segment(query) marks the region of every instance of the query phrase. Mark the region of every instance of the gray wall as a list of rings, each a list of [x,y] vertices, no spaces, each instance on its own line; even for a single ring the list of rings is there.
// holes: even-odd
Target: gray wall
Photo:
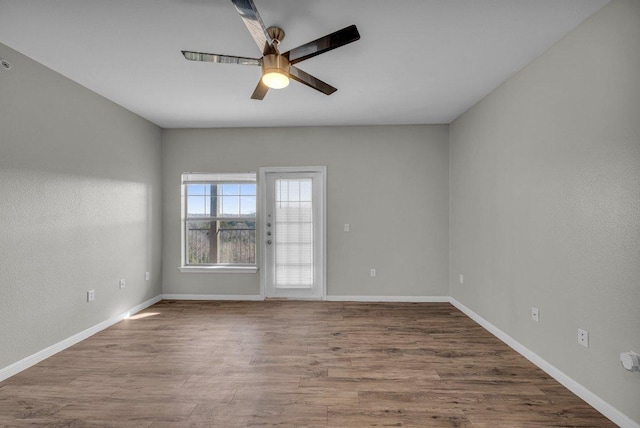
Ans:
[[[1,44],[0,57],[11,61],[13,70],[0,71],[0,369],[103,321],[161,293],[160,148],[160,129],[156,126]],[[96,301],[86,303],[86,292],[95,288]],[[117,288],[119,278],[127,279],[127,287],[121,291]],[[151,271],[151,281],[144,282],[144,271]]]
[[[450,128],[450,292],[452,296],[633,419],[640,422],[640,376],[623,370],[617,354],[632,349],[640,353],[640,6],[637,0],[611,2],[552,48],[455,121]],[[577,327],[590,331],[590,347],[586,349],[577,343]],[[530,320],[530,306],[540,307],[540,323]],[[464,285],[458,283],[459,274],[464,273]]]
[[[261,166],[327,166],[327,294],[332,295],[373,295],[412,296],[447,295],[448,270],[448,126],[392,126],[187,130],[163,130],[163,219],[164,223],[163,292],[174,294],[259,294],[259,274],[198,274],[180,272],[180,175],[184,172],[257,172]],[[378,276],[371,278],[368,271],[374,266]],[[351,224],[351,231],[347,233],[342,230],[345,223]]]

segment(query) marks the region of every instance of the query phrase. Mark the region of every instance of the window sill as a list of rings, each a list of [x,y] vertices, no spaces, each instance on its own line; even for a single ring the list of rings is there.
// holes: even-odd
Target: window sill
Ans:
[[[183,266],[178,268],[181,272],[186,273],[236,273],[255,274],[258,270],[258,266]]]

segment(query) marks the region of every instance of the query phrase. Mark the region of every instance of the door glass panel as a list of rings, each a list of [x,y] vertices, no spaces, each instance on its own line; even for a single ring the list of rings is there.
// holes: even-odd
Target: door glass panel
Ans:
[[[275,179],[275,191],[276,195],[274,216],[275,220],[275,265],[274,280],[276,288],[297,287],[314,287],[314,261],[313,222],[311,192],[312,179],[308,178],[292,179]]]

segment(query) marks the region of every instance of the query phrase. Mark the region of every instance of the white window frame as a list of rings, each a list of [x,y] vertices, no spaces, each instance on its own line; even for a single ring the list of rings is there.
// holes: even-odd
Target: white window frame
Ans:
[[[191,265],[187,264],[187,249],[188,239],[187,234],[188,220],[194,220],[187,218],[187,184],[193,184],[200,183],[204,184],[223,183],[252,183],[256,185],[256,192],[258,193],[257,173],[249,172],[251,173],[221,173],[217,174],[209,173],[183,173],[181,177],[181,263],[179,270],[185,273],[256,273],[258,270],[258,264],[260,253],[258,241],[259,233],[259,221],[258,214],[259,196],[256,194],[256,216],[254,217],[218,217],[214,216],[202,218],[205,221],[246,220],[250,219],[256,223],[256,231],[255,264],[213,264]]]

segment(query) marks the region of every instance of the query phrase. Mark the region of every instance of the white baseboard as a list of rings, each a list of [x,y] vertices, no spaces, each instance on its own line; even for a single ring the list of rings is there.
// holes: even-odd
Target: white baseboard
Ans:
[[[583,386],[535,353],[520,343],[491,323],[452,297],[450,297],[449,302],[469,317],[503,342],[544,371],[564,386],[619,426],[625,428],[640,428],[640,424],[630,418]]]
[[[326,301],[345,301],[368,302],[449,302],[449,296],[354,296],[330,295],[325,298]],[[191,294],[163,294],[162,297],[165,300],[201,300],[218,301],[216,300],[258,301],[265,300],[261,295],[225,295]],[[297,300],[320,300],[316,298],[312,299],[294,299]]]
[[[159,295],[140,304],[120,314],[114,316],[85,330],[31,355],[4,368],[0,369],[0,382],[22,371],[87,338],[136,313],[160,301],[163,296]]]
[[[222,300],[226,301],[230,300],[239,301],[259,301],[265,299],[259,295],[225,295],[203,294],[163,294],[161,299],[168,300],[198,300],[215,301]]]
[[[343,301],[366,302],[448,302],[450,301],[448,296],[357,296],[335,295],[329,295],[325,297],[327,301]]]

